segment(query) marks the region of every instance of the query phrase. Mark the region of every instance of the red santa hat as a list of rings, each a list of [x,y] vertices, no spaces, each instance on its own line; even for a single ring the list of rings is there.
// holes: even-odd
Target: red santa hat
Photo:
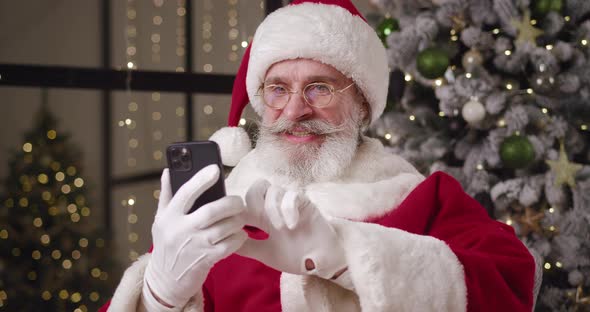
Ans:
[[[315,60],[333,67],[354,81],[356,85],[363,93],[371,109],[371,123],[379,118],[385,107],[389,81],[389,69],[385,49],[375,32],[355,7],[350,0],[295,0],[289,5],[279,9],[267,16],[257,29],[252,42],[246,50],[234,82],[228,126],[217,131],[209,138],[219,144],[223,163],[229,166],[235,166],[251,149],[250,140],[244,129],[238,126],[244,108],[249,101],[257,114],[262,115],[264,108],[261,97],[255,96],[263,82],[267,71],[273,64],[284,60],[302,58]]]

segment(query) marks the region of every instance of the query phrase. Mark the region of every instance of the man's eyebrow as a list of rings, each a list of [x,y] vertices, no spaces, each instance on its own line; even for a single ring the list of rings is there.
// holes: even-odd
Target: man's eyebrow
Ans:
[[[305,78],[307,83],[312,82],[325,82],[336,83],[339,81],[337,78],[329,76],[321,75],[313,75],[315,76],[310,76]],[[282,84],[286,82],[283,78],[276,76],[271,76],[264,81],[264,84]]]
[[[319,75],[317,76],[313,76],[307,77],[307,80],[311,82],[327,82],[334,83],[338,82],[338,79],[334,77],[328,76]]]
[[[271,77],[267,78],[264,82],[265,86],[267,84],[277,84],[284,83],[283,79],[275,76],[276,77]]]

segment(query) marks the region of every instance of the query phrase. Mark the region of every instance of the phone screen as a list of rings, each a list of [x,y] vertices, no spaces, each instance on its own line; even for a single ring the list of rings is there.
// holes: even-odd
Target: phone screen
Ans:
[[[196,200],[189,213],[210,202],[220,199],[226,195],[224,181],[223,169],[218,146],[214,141],[195,141],[193,142],[184,142],[174,143],[169,146],[166,151],[168,166],[170,174],[171,186],[173,194],[177,192],[179,188],[191,178],[200,170],[209,165],[214,164],[218,166],[220,170],[220,175],[219,179],[212,187],[207,190]]]

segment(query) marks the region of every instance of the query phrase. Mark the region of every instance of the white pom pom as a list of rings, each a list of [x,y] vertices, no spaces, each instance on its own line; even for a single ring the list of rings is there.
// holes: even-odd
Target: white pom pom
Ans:
[[[216,142],[219,145],[222,161],[225,166],[236,166],[241,159],[252,150],[251,143],[248,135],[244,129],[240,127],[223,127],[215,132],[210,138],[209,140]]]

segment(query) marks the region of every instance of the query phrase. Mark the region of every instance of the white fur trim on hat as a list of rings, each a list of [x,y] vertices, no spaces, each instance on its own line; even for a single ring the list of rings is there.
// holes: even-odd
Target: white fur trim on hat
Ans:
[[[216,142],[219,147],[222,161],[225,166],[236,166],[239,161],[242,158],[252,150],[251,142],[247,133],[242,127],[223,127],[215,132],[210,138],[210,140]]]
[[[251,105],[260,116],[265,108],[259,97],[255,96],[265,77],[266,73],[272,64],[285,60],[303,58],[312,59],[330,65],[352,79],[363,93],[372,110],[371,122],[379,118],[385,107],[389,81],[389,70],[385,48],[375,32],[360,16],[356,16],[340,6],[314,3],[303,3],[296,5],[290,5],[277,10],[268,16],[259,26],[255,34],[251,48],[246,81],[247,90]]]

